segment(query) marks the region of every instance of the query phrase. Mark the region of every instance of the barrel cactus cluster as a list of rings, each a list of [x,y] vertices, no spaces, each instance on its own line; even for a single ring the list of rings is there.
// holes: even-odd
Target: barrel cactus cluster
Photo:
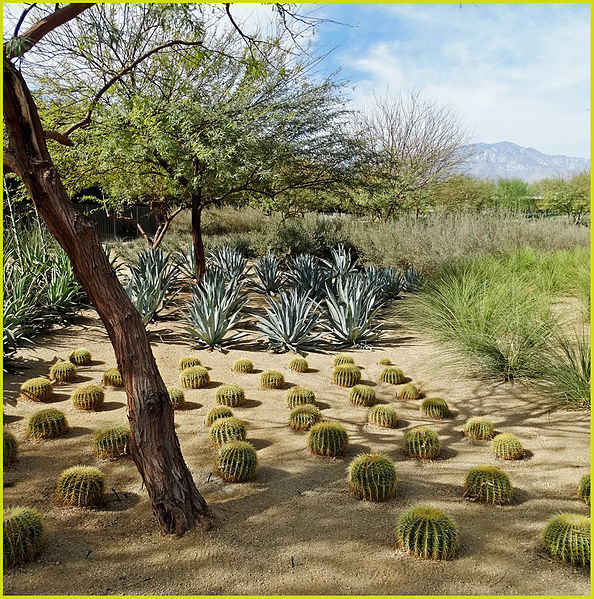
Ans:
[[[590,485],[591,474],[587,474],[582,477],[578,486],[577,493],[579,498],[587,504],[590,505],[590,496],[591,492]]]
[[[361,372],[359,368],[353,364],[347,363],[335,366],[332,375],[332,382],[337,385],[344,387],[352,387],[358,384],[361,379]]]
[[[464,496],[470,499],[485,503],[494,504],[504,504],[509,502],[512,497],[512,487],[509,478],[506,473],[496,466],[485,465],[471,468],[466,477],[464,491]]]
[[[346,354],[340,354],[336,356],[335,357],[333,361],[333,366],[335,367],[347,364],[352,364],[354,366],[355,362],[353,357]]]
[[[293,386],[287,392],[285,398],[287,407],[292,409],[298,406],[303,406],[307,404],[314,404],[316,399],[315,393],[311,390],[307,388],[299,386]]]
[[[307,360],[299,357],[295,357],[289,362],[288,367],[292,371],[300,373],[306,373],[309,367]]]
[[[415,385],[411,383],[407,383],[399,390],[397,395],[398,399],[403,400],[414,400],[418,399],[421,395],[419,389]]]
[[[207,369],[200,365],[196,365],[185,369],[181,372],[179,380],[183,388],[190,389],[197,389],[205,387],[210,383],[210,377]]]
[[[552,556],[564,562],[580,566],[590,566],[590,519],[583,515],[572,513],[561,513],[551,518],[546,524],[543,534],[543,542],[546,549]]]
[[[350,464],[348,468],[348,481],[352,492],[361,499],[373,501],[380,501],[387,500],[395,494],[398,480],[396,469],[392,460],[381,454],[378,453],[374,454],[362,454],[356,457]]]
[[[200,366],[202,365],[201,361],[198,357],[194,356],[187,356],[181,358],[178,362],[178,370],[182,371],[188,368],[196,366]]]
[[[104,429],[98,432],[95,437],[93,443],[93,452],[99,458],[107,459],[108,458],[114,459],[128,454],[130,450],[130,427],[122,425]]]
[[[510,433],[504,433],[497,435],[492,439],[491,446],[493,452],[498,458],[506,460],[516,460],[522,458],[524,454],[524,450],[522,444],[516,436]]]
[[[409,431],[405,434],[403,443],[405,452],[411,457],[423,459],[433,459],[439,457],[441,449],[441,445],[437,434],[432,430],[426,427],[419,427]]]
[[[391,365],[384,368],[380,376],[380,381],[391,384],[400,384],[404,382],[404,375],[403,371],[399,368],[395,366]]]
[[[228,418],[233,416],[233,412],[229,407],[225,406],[215,406],[208,412],[206,420],[206,424],[210,427],[215,421],[219,419]]]
[[[40,402],[44,402],[49,400],[53,393],[53,386],[49,380],[41,377],[37,377],[28,380],[21,384],[20,389],[20,397],[31,401]]]
[[[489,440],[493,438],[494,434],[494,426],[492,422],[483,417],[473,417],[466,422],[464,428],[464,433],[467,437],[478,440]]]
[[[279,389],[283,387],[285,382],[283,374],[279,371],[269,370],[261,373],[260,380],[260,384],[261,388],[266,390],[271,389]]]
[[[108,387],[112,387],[119,388],[123,387],[123,381],[120,373],[117,368],[111,368],[106,371],[103,376],[103,385]]]
[[[352,404],[357,406],[368,407],[372,405],[376,400],[376,394],[373,388],[367,385],[358,384],[351,388],[349,395],[349,400]]]
[[[70,361],[60,361],[55,364],[50,368],[49,375],[50,379],[59,383],[72,382],[76,377],[77,372],[74,364]]]
[[[3,465],[5,468],[11,465],[17,458],[18,444],[16,439],[12,433],[8,429],[4,428],[3,433]]]
[[[437,419],[445,419],[451,416],[448,404],[442,398],[432,397],[424,399],[420,406],[420,411],[427,417]]]
[[[168,387],[167,389],[169,397],[173,410],[177,410],[183,408],[185,404],[185,395],[182,389],[175,387]]]
[[[44,544],[44,530],[42,518],[38,511],[28,507],[19,506],[6,508],[3,513],[3,567],[11,567],[23,564],[35,558],[42,551]]]
[[[234,384],[224,384],[217,388],[215,395],[215,402],[221,405],[225,405],[229,407],[235,407],[240,406],[246,402],[246,398],[244,389],[238,385]]]
[[[88,507],[93,507],[100,506],[104,500],[104,475],[99,469],[87,466],[74,466],[63,471],[58,479],[55,492],[56,500],[60,503],[67,506]]]
[[[312,453],[322,456],[334,457],[343,455],[346,453],[349,443],[347,432],[339,422],[320,422],[312,426],[309,431],[308,442],[308,446]]]
[[[73,364],[77,366],[83,366],[90,365],[92,360],[92,356],[89,350],[82,348],[77,348],[70,353],[69,357],[69,361]]]
[[[91,411],[95,411],[101,408],[104,402],[105,396],[105,392],[101,386],[94,384],[87,384],[79,387],[75,389],[71,396],[71,400],[73,407],[79,410]]]
[[[246,359],[239,359],[235,360],[232,366],[232,371],[237,373],[248,374],[253,372],[254,368],[254,364],[250,360]]]
[[[243,421],[233,416],[223,418],[219,418],[214,421],[210,428],[210,440],[216,445],[222,445],[235,440],[244,441],[246,437],[246,428]]]
[[[69,427],[65,414],[59,410],[54,408],[36,411],[29,419],[27,423],[27,435],[34,439],[47,439],[59,437],[63,435],[68,431]]]
[[[248,442],[241,440],[233,440],[223,444],[219,450],[216,466],[217,474],[226,481],[236,483],[249,481],[254,478],[258,462],[256,452],[253,446]]]
[[[398,424],[398,419],[396,410],[392,407],[388,405],[377,405],[370,409],[368,413],[368,423],[374,426],[377,426],[385,428],[396,428]]]

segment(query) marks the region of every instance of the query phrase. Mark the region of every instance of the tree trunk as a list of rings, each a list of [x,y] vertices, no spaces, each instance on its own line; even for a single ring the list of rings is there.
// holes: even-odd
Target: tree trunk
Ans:
[[[205,273],[206,265],[203,241],[201,227],[201,216],[203,207],[201,200],[201,194],[193,194],[192,197],[191,220],[193,247],[196,266],[196,272],[197,280],[200,281],[203,277]]]
[[[89,220],[75,209],[69,199],[49,154],[37,109],[25,81],[10,61],[4,59],[4,109],[5,129],[9,142],[4,157],[4,165],[21,177],[41,217],[70,258],[75,273],[102,320],[112,343],[128,399],[128,417],[131,429],[131,453],[151,499],[154,511],[165,533],[182,534],[192,527],[196,519],[209,526],[212,521],[206,503],[196,488],[189,470],[185,464],[174,428],[173,413],[166,388],[158,370],[141,318],[128,298],[102,248],[96,230]]]

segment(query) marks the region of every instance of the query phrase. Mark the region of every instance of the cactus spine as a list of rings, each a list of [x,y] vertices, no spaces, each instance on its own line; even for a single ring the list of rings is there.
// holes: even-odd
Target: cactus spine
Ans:
[[[589,474],[585,474],[580,481],[577,491],[579,498],[587,504],[590,505],[590,496],[591,492],[590,487],[590,481],[591,475]]]
[[[288,367],[291,370],[299,373],[303,373],[307,372],[308,368],[309,368],[307,360],[303,358],[295,357],[289,362]]]
[[[31,401],[40,402],[46,401],[50,399],[53,393],[53,387],[51,383],[48,379],[37,377],[38,378],[33,378],[26,381],[20,386],[20,397]]]
[[[342,425],[336,422],[319,422],[310,428],[308,440],[308,446],[313,453],[324,456],[340,456],[346,453],[348,446],[348,435]]]
[[[376,394],[373,388],[367,385],[360,384],[353,386],[349,394],[349,400],[353,405],[367,407],[371,406],[375,402],[376,398]]]
[[[507,460],[514,460],[519,459],[523,456],[524,450],[518,438],[514,435],[509,433],[501,434],[494,437],[491,444],[492,451],[499,458]]]
[[[206,386],[210,383],[210,378],[207,369],[201,366],[193,366],[183,370],[180,375],[180,382],[183,388],[194,389],[202,388]]]
[[[91,364],[92,358],[91,353],[87,349],[83,348],[77,348],[70,353],[69,358],[70,362],[77,366],[83,366]]]
[[[53,408],[38,411],[33,414],[28,421],[27,426],[27,435],[35,439],[46,439],[58,437],[66,433],[69,427],[65,414],[59,410]]]
[[[334,367],[350,364],[350,365],[354,365],[355,363],[354,359],[350,356],[345,354],[340,354],[335,357],[333,363]]]
[[[407,432],[404,437],[404,449],[410,457],[414,457],[422,459],[432,459],[440,456],[440,442],[436,433],[427,427],[418,427]]]
[[[199,358],[194,356],[187,356],[181,358],[178,363],[178,370],[182,371],[188,368],[196,366],[202,366],[201,362]]]
[[[497,467],[489,465],[483,465],[471,469],[468,473],[465,481],[464,496],[477,501],[490,504],[502,504],[507,503],[511,500],[512,494],[512,487],[507,474]]]
[[[209,427],[212,426],[215,421],[219,419],[231,417],[234,415],[231,409],[226,406],[214,406],[209,412],[206,419],[206,423]]]
[[[222,445],[231,441],[244,441],[246,437],[246,430],[244,422],[233,416],[231,417],[215,419],[210,429],[210,437],[212,442],[217,445]]]
[[[177,410],[183,408],[185,401],[185,396],[183,390],[176,387],[168,387],[167,389],[169,397],[173,410]]]
[[[262,373],[260,377],[260,385],[262,389],[279,389],[283,387],[284,383],[284,378],[283,374],[277,371],[270,370]]]
[[[304,387],[296,386],[291,388],[287,391],[286,398],[286,404],[288,408],[295,408],[295,407],[314,403],[316,399],[315,393],[311,390]]]
[[[412,383],[408,383],[403,386],[399,391],[397,395],[398,399],[403,400],[417,400],[420,396],[420,392],[418,388]]]
[[[468,437],[479,440],[491,440],[494,434],[494,427],[491,421],[482,417],[473,417],[466,422],[464,428],[464,434]]]
[[[548,552],[554,557],[564,562],[576,565],[586,566],[590,564],[590,519],[579,514],[569,513],[563,513],[551,518],[547,523],[543,535],[543,543]]]
[[[49,376],[50,380],[53,380],[57,382],[70,382],[74,380],[76,376],[76,368],[72,362],[68,361],[60,361],[53,365],[50,369]]]
[[[243,441],[231,441],[221,446],[219,451],[216,470],[218,475],[226,481],[238,483],[250,480],[254,477],[257,466],[257,457],[255,449],[250,443]]]
[[[394,463],[390,459],[383,455],[379,454],[362,454],[356,457],[350,464],[348,468],[348,481],[352,492],[361,499],[375,501],[380,501],[387,500],[395,494],[398,480],[396,469]]]
[[[3,515],[3,561],[4,567],[11,567],[22,564],[35,558],[40,552],[44,544],[44,532],[42,519],[40,515],[35,509],[20,506],[7,508]]]
[[[292,410],[289,417],[289,425],[291,429],[298,431],[307,431],[315,424],[321,421],[320,409],[313,405],[308,404],[299,406]]]
[[[8,429],[4,428],[3,433],[3,464],[4,468],[9,467],[16,459],[17,455],[18,445],[16,439],[12,433]]]
[[[103,376],[103,385],[113,387],[123,387],[123,381],[120,373],[117,368],[113,368],[106,371]]]
[[[94,438],[93,447],[94,454],[99,458],[115,458],[128,454],[130,449],[130,428],[127,426],[117,426],[104,429],[98,432]]]
[[[388,366],[384,368],[380,376],[380,380],[387,383],[394,384],[400,384],[404,382],[404,375],[403,371],[399,368],[395,366]]]
[[[61,473],[56,486],[56,498],[58,502],[64,505],[76,506],[80,507],[87,506],[97,506],[103,504],[104,488],[104,476],[102,472],[96,468],[84,466],[76,466],[65,470]]]
[[[440,419],[449,418],[451,414],[447,403],[442,398],[432,397],[423,400],[420,407],[420,410],[426,417]]]
[[[77,387],[71,396],[71,401],[74,408],[81,410],[91,411],[98,410],[103,405],[105,396],[104,390],[99,385],[93,384]]]
[[[359,368],[352,364],[343,364],[335,367],[332,374],[332,382],[337,385],[344,387],[352,387],[360,382],[361,378],[361,372]]]
[[[234,372],[246,374],[248,373],[252,373],[254,369],[254,365],[250,360],[244,359],[239,359],[233,362],[232,369]]]
[[[397,413],[393,407],[386,405],[377,405],[370,409],[368,415],[368,423],[372,425],[387,428],[396,428],[398,420]]]
[[[231,407],[236,407],[244,404],[246,399],[244,390],[239,385],[233,384],[225,384],[216,389],[215,396],[215,402],[219,404]]]

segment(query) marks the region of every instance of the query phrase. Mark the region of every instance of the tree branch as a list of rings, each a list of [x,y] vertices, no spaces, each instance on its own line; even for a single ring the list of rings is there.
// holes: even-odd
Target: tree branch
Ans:
[[[51,130],[44,131],[46,139],[51,139],[63,145],[68,146],[74,146],[74,142],[69,138],[67,136],[63,135],[57,131]]]

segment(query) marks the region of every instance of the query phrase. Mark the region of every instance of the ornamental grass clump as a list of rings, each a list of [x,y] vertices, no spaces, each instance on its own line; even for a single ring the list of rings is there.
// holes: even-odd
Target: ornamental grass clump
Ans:
[[[88,384],[76,388],[71,396],[71,401],[74,408],[81,410],[91,411],[98,410],[103,405],[105,396],[104,390],[99,385],[93,384]]]
[[[16,460],[18,448],[18,444],[13,434],[4,427],[3,434],[3,465],[5,468],[9,466]]]
[[[225,406],[214,406],[209,412],[207,416],[206,421],[207,426],[212,426],[215,421],[220,419],[232,417],[233,413],[229,407]]]
[[[395,494],[398,480],[396,469],[393,461],[383,455],[379,454],[362,454],[356,457],[350,464],[348,468],[348,481],[352,492],[361,499],[373,501],[380,501],[387,500]]]
[[[277,371],[270,370],[262,373],[260,377],[260,385],[262,389],[278,389],[282,388],[285,382],[283,374]]]
[[[175,387],[168,387],[167,389],[169,397],[173,410],[177,410],[183,408],[185,404],[185,395],[182,389]]]
[[[103,385],[111,387],[123,387],[123,381],[120,373],[117,368],[113,368],[106,371],[103,376]]]
[[[500,434],[494,437],[491,443],[491,448],[493,452],[499,459],[512,460],[520,459],[523,455],[524,451],[522,445],[517,437],[510,433],[503,433],[505,434]]]
[[[590,519],[583,515],[571,513],[561,513],[551,518],[546,524],[543,535],[543,543],[548,552],[554,557],[564,562],[581,566],[588,566],[590,562]]]
[[[183,357],[179,360],[177,368],[181,371],[191,367],[198,366],[202,366],[201,361],[198,357],[194,356],[187,356]]]
[[[591,474],[585,474],[580,481],[577,491],[579,498],[587,504],[590,505],[590,492],[591,494],[590,485]]]
[[[481,417],[473,417],[466,422],[464,428],[464,435],[470,438],[480,440],[489,440],[493,438],[494,434],[494,426],[492,422],[485,418]]]
[[[62,472],[58,480],[55,493],[57,501],[63,505],[83,507],[99,506],[103,503],[104,493],[104,474],[98,469],[93,467],[83,466],[77,466],[66,469]]]
[[[401,400],[415,400],[419,398],[421,394],[418,388],[412,383],[408,383],[403,386],[398,392],[397,397]]]
[[[355,364],[354,358],[352,356],[344,354],[340,354],[336,356],[335,357],[333,363],[334,367],[335,367],[347,364]]]
[[[72,362],[68,361],[60,361],[55,364],[50,368],[49,375],[49,379],[55,381],[59,383],[65,382],[69,382],[73,381],[76,377],[76,367]]]
[[[360,382],[361,378],[361,372],[359,368],[353,364],[344,364],[335,367],[332,374],[332,382],[337,385],[344,387],[352,387]]]
[[[130,449],[130,427],[122,425],[104,429],[98,432],[95,437],[93,443],[93,452],[99,458],[115,458],[129,454]]]
[[[372,425],[387,428],[397,428],[398,419],[396,410],[392,407],[388,405],[377,405],[370,409],[368,415],[368,423]]]
[[[311,390],[300,386],[294,386],[287,391],[286,398],[286,404],[288,408],[295,408],[295,407],[314,403],[316,399],[315,393]]]
[[[310,428],[308,440],[308,446],[313,453],[324,456],[340,456],[345,454],[349,444],[347,432],[342,425],[336,422],[319,422]]]
[[[243,441],[231,441],[221,446],[219,451],[216,469],[218,475],[226,481],[238,483],[245,482],[254,478],[257,466],[257,457],[255,449],[250,443]]]
[[[20,385],[20,397],[31,401],[42,402],[49,400],[53,393],[53,387],[51,383],[48,379],[38,377],[36,378],[29,379]]]
[[[439,439],[436,433],[432,430],[426,427],[419,427],[409,431],[405,434],[403,443],[404,449],[410,457],[414,457],[422,459],[430,459],[437,458],[440,454],[441,447]]]
[[[232,371],[239,373],[245,374],[252,373],[254,369],[254,364],[250,360],[244,359],[235,360],[232,366]]]
[[[81,366],[90,365],[92,360],[91,354],[88,349],[82,348],[77,348],[70,353],[69,357],[69,361],[73,364],[77,366]]]
[[[319,408],[310,404],[298,406],[291,411],[289,418],[289,427],[294,430],[299,431],[307,431],[314,425],[321,421],[321,414]]]
[[[439,510],[431,507],[417,506],[407,511],[400,517],[397,527],[397,546],[407,553],[425,559],[450,559],[454,557],[459,545],[459,535],[456,524],[452,519]]]
[[[502,504],[507,503],[511,500],[512,494],[512,487],[509,478],[505,472],[495,466],[487,465],[482,465],[471,469],[466,476],[464,491],[464,496],[470,499],[484,503],[493,504]]]
[[[231,407],[236,407],[244,404],[246,400],[245,393],[241,386],[234,384],[225,384],[216,389],[215,396],[215,402],[219,404]]]
[[[244,422],[233,416],[229,417],[216,419],[211,426],[210,431],[210,438],[213,443],[217,445],[222,445],[231,441],[244,441],[246,437],[246,428]]]
[[[430,418],[442,419],[449,418],[451,414],[447,403],[442,398],[432,397],[423,400],[420,407],[420,411],[426,416]]]
[[[55,438],[63,435],[68,431],[69,427],[65,414],[59,410],[54,408],[41,410],[34,413],[29,419],[27,425],[27,435],[35,439],[44,439]]]
[[[307,361],[303,358],[295,357],[289,362],[288,367],[292,371],[300,373],[306,373],[309,367]]]
[[[403,371],[399,368],[395,366],[388,366],[384,368],[380,376],[380,380],[387,383],[394,384],[400,384],[404,382],[404,375]]]
[[[3,567],[11,567],[19,565],[34,559],[40,552],[44,544],[44,530],[41,516],[35,509],[19,506],[7,508],[3,514]]]
[[[375,390],[371,387],[367,385],[358,384],[353,387],[352,388],[349,394],[349,400],[353,405],[365,407],[369,407],[374,403],[376,399],[376,395]]]
[[[183,388],[194,389],[202,388],[206,386],[210,383],[210,378],[207,369],[201,366],[194,366],[185,369],[181,372],[179,380]]]

